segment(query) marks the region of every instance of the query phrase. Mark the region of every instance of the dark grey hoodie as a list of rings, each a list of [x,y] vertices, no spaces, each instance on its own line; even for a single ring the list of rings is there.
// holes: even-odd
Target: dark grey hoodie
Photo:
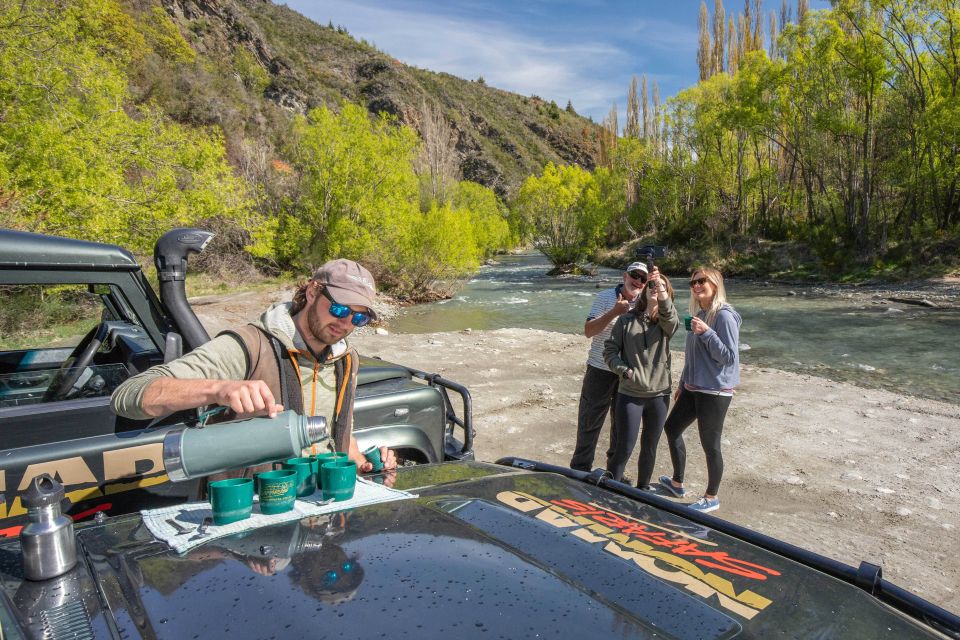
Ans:
[[[611,371],[620,374],[619,392],[634,397],[651,397],[669,394],[672,385],[670,368],[671,360],[669,345],[670,339],[679,326],[678,314],[671,300],[667,299],[658,302],[658,316],[656,322],[651,322],[643,312],[632,312],[620,315],[604,345],[604,359]],[[625,377],[626,370],[631,370],[631,378]]]

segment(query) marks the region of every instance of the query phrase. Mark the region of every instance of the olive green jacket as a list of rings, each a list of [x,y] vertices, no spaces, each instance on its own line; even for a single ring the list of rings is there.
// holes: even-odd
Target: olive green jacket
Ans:
[[[667,299],[658,302],[658,319],[653,323],[644,312],[635,310],[619,317],[604,345],[604,359],[611,371],[620,375],[619,392],[634,397],[651,397],[669,394],[672,386],[670,340],[679,325],[678,313],[671,300]]]

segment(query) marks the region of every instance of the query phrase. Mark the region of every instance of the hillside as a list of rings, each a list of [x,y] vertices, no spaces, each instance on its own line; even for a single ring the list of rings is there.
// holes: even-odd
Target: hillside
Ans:
[[[321,26],[288,8],[263,0],[163,0],[163,7],[197,55],[192,65],[166,57],[148,61],[137,71],[135,93],[141,101],[153,101],[173,118],[188,124],[217,124],[222,127],[234,157],[242,140],[252,138],[268,144],[282,156],[281,126],[290,116],[322,105],[335,106],[343,99],[364,104],[371,113],[385,112],[418,129],[424,103],[439,111],[452,128],[456,139],[456,161],[463,178],[491,187],[502,196],[512,192],[527,175],[538,172],[545,163],[578,164],[591,170],[596,164],[598,127],[587,119],[535,97],[522,96],[446,74],[411,67],[348,35],[348,27]],[[156,7],[147,0],[127,0],[128,9],[140,19]]]

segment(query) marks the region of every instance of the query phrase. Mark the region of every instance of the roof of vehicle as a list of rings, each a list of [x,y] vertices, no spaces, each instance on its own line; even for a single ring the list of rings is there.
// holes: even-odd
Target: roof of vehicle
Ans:
[[[28,269],[47,268],[52,269],[133,270],[140,268],[131,252],[117,246],[53,236],[10,230],[0,230],[0,268],[9,269]]]
[[[383,636],[509,638],[522,637],[717,638],[830,637],[897,638],[943,637],[896,611],[858,587],[684,517],[603,488],[554,474],[530,472],[499,465],[462,462],[401,468],[394,485],[417,497],[267,527],[212,541],[179,556],[153,537],[135,514],[80,528],[79,538],[109,613],[92,596],[86,604],[92,630],[119,629],[119,636],[135,638],[336,637]],[[0,575],[8,589],[12,586],[8,566],[0,561]]]

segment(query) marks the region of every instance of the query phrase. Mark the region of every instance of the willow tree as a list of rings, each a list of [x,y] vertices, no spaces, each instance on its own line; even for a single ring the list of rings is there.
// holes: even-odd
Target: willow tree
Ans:
[[[278,250],[285,258],[317,263],[336,256],[360,259],[396,255],[398,248],[407,245],[406,235],[415,225],[419,211],[419,192],[413,162],[418,142],[416,133],[383,114],[372,123],[366,110],[356,104],[346,103],[339,114],[325,107],[310,111],[305,117],[299,117],[294,121],[292,159],[302,181],[300,200],[293,205],[281,221]]]
[[[556,267],[569,267],[583,260],[599,247],[609,213],[601,204],[601,197],[593,177],[589,172],[577,166],[558,166],[548,163],[541,175],[528,177],[521,187],[514,204],[516,211],[532,231],[534,244]]]

